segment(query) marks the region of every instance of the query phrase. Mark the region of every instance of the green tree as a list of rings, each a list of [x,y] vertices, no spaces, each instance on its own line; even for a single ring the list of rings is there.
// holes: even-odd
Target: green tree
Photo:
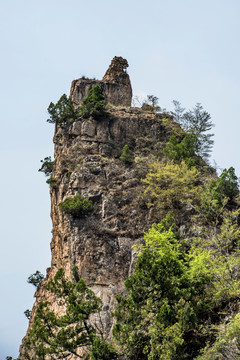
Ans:
[[[104,102],[104,95],[103,91],[99,85],[94,85],[90,90],[88,94],[84,100],[83,100],[82,104],[79,108],[79,113],[84,117],[88,117],[92,116],[96,118],[98,118],[105,117],[109,115],[106,110],[106,108]]]
[[[198,142],[197,155],[203,157],[206,161],[209,157],[214,141],[212,140],[213,134],[209,133],[213,126],[214,126],[211,120],[210,114],[204,110],[201,104],[197,103],[193,109],[186,112],[184,108],[183,109],[178,101],[173,101],[175,108],[174,112],[172,113],[174,117],[175,121],[179,122],[188,133],[192,133],[196,135]]]
[[[30,284],[31,284],[37,288],[38,288],[44,278],[44,276],[41,272],[37,270],[34,274],[31,274],[28,278],[27,282]]]
[[[192,133],[190,133],[185,136],[180,142],[175,135],[172,135],[168,143],[163,150],[164,154],[169,158],[179,163],[183,160],[187,163],[190,167],[195,165],[196,154],[198,153],[199,143],[198,145],[198,140],[196,135]]]
[[[219,195],[226,196],[231,202],[239,193],[239,182],[238,178],[235,173],[235,169],[232,167],[228,168],[230,169],[225,169],[223,170],[215,184],[216,186],[216,190],[215,190]]]
[[[209,256],[207,252],[201,251],[188,254],[182,249],[170,227],[169,231],[161,224],[154,224],[145,237],[145,245],[141,245],[134,272],[125,282],[126,296],[117,296],[117,307],[115,312],[116,322],[113,331],[115,339],[122,345],[124,353],[128,355],[130,359],[166,360],[183,358],[188,354],[183,354],[186,334],[191,338],[197,323],[207,309],[212,307],[211,300],[207,295],[205,290],[207,285],[211,282],[212,275],[208,267]]]
[[[120,160],[124,161],[127,164],[131,164],[133,161],[131,152],[128,146],[129,145],[124,145],[121,156],[120,155]]]
[[[239,181],[236,175],[233,166],[228,169],[224,169],[218,178],[209,182],[202,194],[201,201],[201,208],[202,214],[207,216],[206,217],[210,220],[214,221],[218,220],[218,221],[222,219],[222,214],[227,205],[232,202],[239,194]]]
[[[50,176],[52,174],[54,163],[54,161],[52,161],[51,156],[47,156],[49,157],[46,157],[42,160],[41,161],[42,165],[40,169],[37,171],[42,172],[47,176]]]
[[[51,102],[48,108],[48,112],[50,116],[50,118],[46,121],[50,123],[62,124],[75,121],[79,116],[78,110],[74,108],[73,102],[72,101],[70,97],[68,98],[66,94],[63,94],[56,104],[55,104]]]
[[[73,270],[73,281],[67,280],[63,269],[59,269],[53,279],[49,281],[46,287],[55,298],[58,305],[61,311],[56,313],[49,302],[40,302],[34,315],[33,323],[24,342],[24,350],[25,348],[24,358],[31,360],[59,359],[63,359],[70,355],[73,355],[78,358],[83,358],[78,351],[82,348],[87,348],[90,350],[97,341],[105,348],[105,353],[98,357],[99,360],[108,360],[109,356],[108,351],[113,353],[114,351],[111,346],[105,343],[105,341],[97,336],[96,331],[90,320],[90,315],[98,313],[101,309],[102,303],[100,299],[86,285],[82,279],[79,279],[76,268]]]
[[[105,341],[104,339],[99,337],[95,337],[95,338],[92,345],[91,352],[91,360],[112,360],[117,359],[117,353],[113,346]]]

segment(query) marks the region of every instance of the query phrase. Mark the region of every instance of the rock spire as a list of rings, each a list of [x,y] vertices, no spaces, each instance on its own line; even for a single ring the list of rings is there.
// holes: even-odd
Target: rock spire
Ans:
[[[105,97],[105,102],[111,104],[115,106],[131,106],[132,96],[132,89],[130,80],[129,76],[126,71],[128,64],[127,60],[121,57],[115,56],[112,61],[104,76],[102,80],[90,79],[82,77],[82,78],[74,80],[71,87],[70,94],[71,97],[75,106],[79,106],[87,95],[89,91],[94,85],[98,84],[102,89],[104,93]]]

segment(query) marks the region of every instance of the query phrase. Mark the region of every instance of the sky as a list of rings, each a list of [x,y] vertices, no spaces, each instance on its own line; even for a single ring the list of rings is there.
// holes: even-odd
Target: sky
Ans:
[[[0,63],[1,135],[0,148],[1,166],[0,187],[1,191],[0,212],[1,223],[0,232],[0,360],[8,356],[17,357],[19,346],[29,324],[23,312],[33,305],[34,287],[26,282],[28,276],[38,270],[45,274],[46,268],[50,266],[50,255],[51,227],[49,189],[43,174],[38,172],[41,159],[53,154],[53,126],[46,122],[48,105],[51,101],[56,102],[63,93],[69,94],[71,81],[84,75],[101,79],[114,56],[122,56],[129,61],[128,73],[131,79],[134,95],[144,96],[148,94],[157,96],[161,107],[172,110],[172,100],[178,100],[187,109],[193,108],[198,101],[210,113],[214,124],[215,142],[211,160],[220,169],[234,167],[240,177],[239,144],[240,123],[239,119],[240,77],[240,0],[234,0],[96,0],[37,0],[1,0],[0,5]]]

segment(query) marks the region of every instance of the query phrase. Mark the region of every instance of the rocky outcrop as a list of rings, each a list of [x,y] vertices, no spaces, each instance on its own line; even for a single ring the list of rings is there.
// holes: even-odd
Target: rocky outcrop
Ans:
[[[114,57],[106,73],[101,81],[95,79],[81,78],[73,81],[71,86],[70,95],[72,99],[75,106],[77,107],[81,104],[83,100],[87,95],[89,91],[94,85],[98,84],[102,89],[104,93],[105,97],[105,102],[117,106],[131,106],[132,96],[132,89],[130,80],[129,76],[126,72],[126,68],[129,66],[127,60],[120,57]]]
[[[76,264],[79,274],[103,301],[103,306],[101,314],[101,330],[105,335],[106,339],[110,338],[113,320],[110,314],[115,306],[115,295],[124,293],[124,282],[133,269],[135,258],[132,246],[143,241],[143,234],[156,218],[141,199],[142,184],[141,180],[147,171],[146,163],[151,159],[152,155],[160,154],[169,137],[165,127],[162,122],[163,115],[158,115],[135,108],[118,107],[109,109],[109,117],[98,120],[91,117],[87,119],[81,119],[69,124],[56,126],[54,138],[55,150],[55,163],[52,177],[56,179],[56,185],[51,190],[51,216],[53,224],[51,247],[52,258],[51,265],[47,272],[47,276],[36,293],[36,302],[33,309],[33,315],[39,301],[50,300],[44,286],[59,268],[63,267],[67,276],[71,277],[71,270]],[[94,211],[88,215],[77,219],[63,212],[59,207],[59,203],[77,194],[81,194],[94,202]],[[126,62],[118,60],[112,63],[104,78],[111,81],[122,75]],[[132,153],[132,163],[126,163],[120,160],[123,147],[127,143]],[[71,93],[73,97],[77,94],[72,88]],[[53,304],[56,311],[58,304]]]
[[[135,158],[139,157],[139,163],[144,156],[150,156],[149,151],[157,151],[162,147],[166,140],[165,130],[159,118],[152,114],[130,109],[112,110],[110,118],[99,121],[92,118],[75,122],[67,128],[57,128],[54,138],[55,148],[55,168],[52,176],[58,180],[58,187],[51,190],[51,202],[52,206],[51,215],[53,223],[53,238],[51,244],[52,257],[51,274],[55,273],[58,268],[63,267],[69,277],[73,266],[77,265],[81,276],[103,301],[102,323],[106,337],[110,336],[112,324],[110,313],[114,308],[115,302],[115,295],[124,292],[124,281],[131,272],[134,259],[132,248],[134,244],[143,240],[143,233],[152,222],[151,215],[142,203],[140,198],[141,180],[146,169],[140,166],[137,161],[127,165],[119,159],[124,145],[128,144]],[[73,196],[78,193],[94,201],[95,211],[91,214],[80,219],[74,219],[69,215],[64,214],[58,206],[65,198]]]

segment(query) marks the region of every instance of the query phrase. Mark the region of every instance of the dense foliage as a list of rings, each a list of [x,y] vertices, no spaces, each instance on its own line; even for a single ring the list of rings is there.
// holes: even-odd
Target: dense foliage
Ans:
[[[146,198],[147,204],[150,208],[152,206],[160,210],[164,210],[170,212],[174,212],[185,207],[197,198],[199,194],[199,187],[197,186],[199,181],[199,171],[194,167],[190,169],[184,161],[178,164],[171,162],[163,163],[159,161],[156,161],[149,165],[149,171],[146,176],[142,181],[144,185],[144,193]]]
[[[233,166],[228,169],[224,169],[217,180],[211,183],[211,187],[214,188],[215,193],[219,195],[221,197],[225,196],[226,197],[231,201],[232,200],[239,194],[239,182],[234,170]]]
[[[171,136],[169,141],[163,150],[164,155],[178,163],[179,163],[184,160],[189,167],[196,165],[196,154],[198,153],[199,143],[198,145],[198,140],[196,135],[192,133],[185,135],[183,139],[180,142],[175,135]]]
[[[134,272],[125,282],[127,295],[117,297],[118,304],[115,314],[117,321],[114,328],[114,336],[130,359],[139,359],[154,360],[193,359],[208,341],[213,341],[216,331],[211,325],[224,314],[223,308],[227,302],[238,298],[240,294],[239,287],[240,281],[237,275],[240,268],[238,260],[240,241],[240,230],[237,223],[239,212],[225,214],[225,219],[218,232],[213,230],[209,231],[206,237],[198,237],[191,243],[187,240],[180,237],[173,227],[167,228],[163,222],[153,225],[149,232],[145,234],[145,245],[136,248],[139,252]]]
[[[217,179],[211,180],[205,188],[201,200],[201,209],[202,215],[208,216],[208,220],[216,221],[216,216],[221,219],[223,211],[226,207],[230,207],[233,201],[239,194],[239,182],[235,172],[234,168],[230,167],[229,169],[224,169],[220,175]]]
[[[231,316],[231,320],[227,319],[222,325],[219,332],[215,342],[212,346],[208,345],[202,352],[200,356],[195,359],[198,360],[226,360],[224,359],[238,360],[240,357],[240,314]]]
[[[76,218],[79,217],[83,216],[93,210],[93,205],[92,201],[77,193],[74,197],[70,198],[66,198],[63,202],[59,203],[60,208],[66,213],[71,215]]]
[[[117,320],[114,330],[115,337],[131,359],[175,359],[184,344],[184,337],[188,331],[190,337],[192,331],[196,326],[198,319],[202,314],[213,306],[211,300],[207,295],[206,286],[210,283],[212,276],[208,269],[209,255],[205,252],[186,254],[171,229],[167,230],[160,224],[155,224],[145,236],[145,245],[141,247],[134,272],[126,281],[127,297],[117,297],[118,304],[115,313]]]

